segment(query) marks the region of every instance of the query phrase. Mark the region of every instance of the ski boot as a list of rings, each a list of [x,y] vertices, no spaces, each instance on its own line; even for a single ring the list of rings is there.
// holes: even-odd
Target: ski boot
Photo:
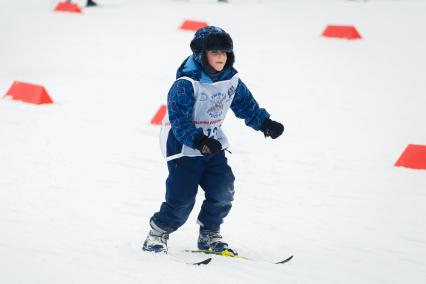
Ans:
[[[154,229],[151,229],[143,245],[142,250],[145,251],[157,253],[167,253],[168,248],[167,245],[167,241],[169,238],[169,234],[166,232],[161,232]]]
[[[220,235],[219,231],[205,230],[207,229],[200,228],[200,231],[198,241],[198,249],[202,250],[203,251],[210,251],[219,254],[227,256],[235,256],[239,254],[234,250],[230,248],[229,247],[227,243],[222,240],[222,236]]]

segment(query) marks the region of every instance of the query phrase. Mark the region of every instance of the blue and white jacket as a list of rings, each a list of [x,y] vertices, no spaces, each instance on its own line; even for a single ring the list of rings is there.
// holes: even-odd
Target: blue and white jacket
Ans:
[[[177,71],[176,80],[168,93],[167,112],[163,120],[160,138],[161,149],[167,161],[184,156],[203,156],[193,143],[203,134],[216,139],[222,144],[222,150],[229,147],[227,139],[221,128],[222,124],[229,107],[237,117],[245,120],[245,124],[256,130],[260,129],[264,120],[270,116],[266,110],[260,107],[245,84],[238,77],[238,72],[232,67],[221,72],[219,78],[213,79],[205,73],[200,64],[195,61],[192,54],[182,64]]]

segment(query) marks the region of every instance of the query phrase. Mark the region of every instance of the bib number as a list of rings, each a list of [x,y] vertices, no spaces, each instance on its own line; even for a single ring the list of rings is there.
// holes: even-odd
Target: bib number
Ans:
[[[216,127],[212,128],[209,128],[205,131],[207,131],[207,136],[210,138],[216,138],[217,134],[217,132],[218,128]]]

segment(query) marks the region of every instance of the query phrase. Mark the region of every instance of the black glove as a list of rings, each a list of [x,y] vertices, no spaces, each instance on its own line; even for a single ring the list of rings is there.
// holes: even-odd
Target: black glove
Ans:
[[[202,136],[197,139],[196,139],[195,143],[196,147],[202,154],[206,156],[209,155],[213,155],[220,151],[222,147],[221,143],[217,140],[209,137],[205,135],[202,135]]]
[[[270,138],[275,139],[278,137],[282,134],[284,130],[284,126],[280,123],[267,118],[263,123],[260,130],[264,133],[265,137],[272,137]]]

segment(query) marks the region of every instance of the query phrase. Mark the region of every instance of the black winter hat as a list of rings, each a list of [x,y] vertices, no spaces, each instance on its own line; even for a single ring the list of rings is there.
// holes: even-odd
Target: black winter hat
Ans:
[[[194,59],[203,66],[206,66],[207,62],[205,54],[206,51],[219,50],[227,52],[227,61],[225,67],[226,68],[232,67],[234,63],[235,59],[233,48],[233,43],[232,39],[229,34],[222,29],[218,27],[211,26],[207,26],[200,29],[196,32],[192,41],[190,45],[192,51],[194,55]]]

